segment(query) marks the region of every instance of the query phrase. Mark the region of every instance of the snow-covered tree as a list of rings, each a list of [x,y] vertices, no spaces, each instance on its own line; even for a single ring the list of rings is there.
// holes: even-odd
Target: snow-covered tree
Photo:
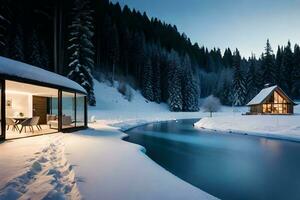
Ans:
[[[199,111],[199,101],[198,103],[199,97],[199,88],[197,83],[193,76],[191,62],[190,57],[186,54],[184,58],[182,63],[182,67],[184,70],[184,75],[183,73],[184,78],[182,86],[183,106],[183,111],[191,111],[189,112]]]
[[[93,11],[90,7],[90,2],[87,0],[75,0],[72,14],[72,21],[69,27],[69,44],[68,49],[70,56],[69,65],[68,63],[69,72],[67,76],[71,79],[75,81],[85,88],[88,94],[89,104],[93,106],[96,104],[93,87],[93,77],[91,73],[94,67],[94,46],[92,40],[94,34]]]
[[[242,70],[241,69],[241,58],[238,50],[236,49],[235,53],[234,54],[233,69],[234,67],[233,84],[233,96],[232,94],[233,100],[233,105],[236,106],[241,106],[245,104],[246,93],[245,82]]]
[[[171,50],[171,52],[169,56],[169,64],[168,83],[169,81],[168,87],[169,97],[168,101],[169,109],[172,111],[179,112],[177,111],[182,111],[183,107],[182,88],[181,80],[182,76],[182,69],[180,63],[180,59],[177,52],[173,50]]]
[[[160,54],[161,50],[159,46],[157,45],[156,44],[153,48],[152,54],[153,72],[154,76],[153,77],[153,85],[154,101],[158,103],[160,103],[162,99],[161,88],[161,71]]]
[[[143,73],[142,86],[142,93],[144,97],[150,101],[154,101],[153,86],[152,79],[153,81],[153,73],[152,64],[150,59],[148,56],[146,63],[144,67]]]
[[[204,112],[208,112],[210,113],[210,117],[212,117],[212,113],[214,112],[218,112],[220,110],[221,106],[220,100],[212,95],[208,96],[208,97],[204,99],[202,106],[202,108]]]

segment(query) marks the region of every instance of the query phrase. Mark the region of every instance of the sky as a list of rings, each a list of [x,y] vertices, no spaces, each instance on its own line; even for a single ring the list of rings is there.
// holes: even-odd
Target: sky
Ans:
[[[118,2],[123,6],[127,4],[129,7],[147,13],[149,17],[156,17],[168,23],[176,25],[179,31],[185,33],[190,38],[192,42],[196,42],[201,46],[205,46],[209,48],[218,47],[224,52],[225,48],[229,47],[233,49],[238,48],[242,56],[247,57],[254,53],[257,57],[263,52],[267,38],[269,39],[275,53],[278,45],[286,45],[289,39],[292,44],[296,43],[300,44],[300,0],[112,0],[114,3]]]

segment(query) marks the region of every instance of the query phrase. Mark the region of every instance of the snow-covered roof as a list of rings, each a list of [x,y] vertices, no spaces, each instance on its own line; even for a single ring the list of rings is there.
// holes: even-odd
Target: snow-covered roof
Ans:
[[[264,100],[272,93],[273,93],[274,90],[279,90],[288,100],[289,98],[289,101],[295,105],[297,104],[293,102],[293,100],[288,97],[281,88],[276,85],[274,86],[273,86],[266,88],[262,89],[247,105],[247,106],[256,105],[263,103]]]
[[[274,86],[262,89],[247,105],[249,105],[247,106],[260,104],[278,87],[277,85],[276,85]]]
[[[81,86],[77,83],[63,76],[43,69],[27,64],[21,62],[6,58],[0,56],[0,76],[11,77],[24,79],[42,83],[51,85],[52,87],[56,87],[68,89],[77,91],[86,94],[86,90]]]

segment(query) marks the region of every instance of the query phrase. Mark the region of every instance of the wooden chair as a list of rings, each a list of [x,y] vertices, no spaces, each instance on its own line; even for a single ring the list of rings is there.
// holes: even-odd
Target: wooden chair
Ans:
[[[7,131],[8,129],[9,131],[9,127],[12,126],[12,131],[16,131],[15,130],[19,131],[19,129],[16,122],[11,118],[6,118]]]
[[[21,133],[24,127],[25,129],[25,134],[26,132],[26,127],[29,127],[30,131],[34,132],[33,126],[36,126],[38,130],[42,130],[41,126],[38,124],[39,122],[40,117],[38,116],[34,116],[36,117],[26,119],[26,120],[21,123],[20,122],[21,128],[19,132]]]

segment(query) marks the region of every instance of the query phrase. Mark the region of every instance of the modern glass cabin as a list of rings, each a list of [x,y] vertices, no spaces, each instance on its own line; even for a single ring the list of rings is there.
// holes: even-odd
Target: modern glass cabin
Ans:
[[[77,83],[65,77],[46,70],[6,58],[0,56],[0,128],[0,140],[20,138],[59,132],[69,132],[87,127],[87,94],[84,88]]]

